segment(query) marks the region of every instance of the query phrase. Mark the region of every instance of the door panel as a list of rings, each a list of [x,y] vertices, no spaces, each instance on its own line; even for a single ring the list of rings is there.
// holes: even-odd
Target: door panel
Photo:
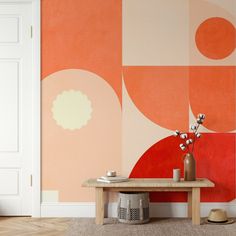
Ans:
[[[18,43],[19,41],[19,17],[15,16],[5,15],[4,17],[3,13],[0,18],[0,32],[4,32],[4,34],[0,34],[0,43]]]
[[[1,111],[2,117],[1,115],[0,130],[0,152],[19,152],[19,147],[18,143],[19,139],[18,134],[18,118],[19,120],[18,111],[18,100],[19,88],[18,84],[19,78],[19,61],[13,60],[0,60],[0,105]]]
[[[32,165],[32,76],[32,41],[31,36],[32,14],[32,7],[30,3],[0,4],[0,215],[31,215],[32,200],[31,179],[30,180]]]
[[[0,195],[18,195],[19,193],[19,170],[15,169],[0,169]],[[6,179],[8,180],[6,185]]]

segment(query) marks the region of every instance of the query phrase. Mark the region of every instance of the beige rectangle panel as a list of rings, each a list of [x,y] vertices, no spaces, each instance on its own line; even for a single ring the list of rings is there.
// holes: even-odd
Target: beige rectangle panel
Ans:
[[[157,66],[180,65],[189,65],[189,0],[123,0],[123,27],[122,25],[123,33],[122,51],[123,55],[123,65],[130,66]]]
[[[207,0],[207,2],[214,4],[217,6],[218,6],[232,14],[234,16],[236,16],[236,0]]]
[[[42,202],[58,202],[59,200],[59,192],[56,190],[43,190],[41,194],[42,194],[41,196]]]
[[[3,195],[17,195],[19,192],[19,170],[13,169],[0,169],[0,196]]]
[[[13,16],[4,15],[0,15],[0,43],[18,43],[19,41],[19,17]]]
[[[0,59],[0,115],[1,113],[0,120],[0,152],[18,152],[18,115],[19,103],[18,99],[19,81],[19,61],[12,59],[8,59],[4,60]]]

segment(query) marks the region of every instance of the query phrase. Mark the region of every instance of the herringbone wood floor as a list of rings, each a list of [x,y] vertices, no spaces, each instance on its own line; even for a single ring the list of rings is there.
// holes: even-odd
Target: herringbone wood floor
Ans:
[[[42,218],[20,217],[0,217],[0,236],[34,236],[38,235],[53,236],[64,236],[66,231],[68,228],[72,220],[72,218]]]

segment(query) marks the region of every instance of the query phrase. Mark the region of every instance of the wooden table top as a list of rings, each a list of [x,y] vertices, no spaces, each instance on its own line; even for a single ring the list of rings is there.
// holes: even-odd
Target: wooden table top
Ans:
[[[152,188],[153,187],[174,187],[176,188],[181,187],[185,188],[192,187],[213,187],[216,185],[215,184],[206,178],[199,178],[195,181],[184,181],[182,178],[180,182],[174,182],[172,178],[130,178],[129,180],[125,182],[113,183],[107,183],[99,182],[95,179],[89,179],[85,181],[82,185],[84,187],[102,187],[106,188],[115,187],[122,187],[126,188],[139,187],[143,188],[148,187]]]

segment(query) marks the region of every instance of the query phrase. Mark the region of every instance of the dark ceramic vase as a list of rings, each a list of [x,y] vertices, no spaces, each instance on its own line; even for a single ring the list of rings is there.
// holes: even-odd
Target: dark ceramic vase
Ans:
[[[196,179],[196,166],[195,159],[193,155],[194,154],[188,153],[184,156],[184,181],[195,181]]]

